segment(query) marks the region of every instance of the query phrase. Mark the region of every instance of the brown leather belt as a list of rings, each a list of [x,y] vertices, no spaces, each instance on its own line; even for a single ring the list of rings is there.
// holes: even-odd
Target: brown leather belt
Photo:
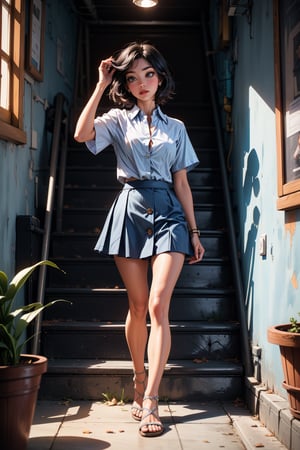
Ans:
[[[136,181],[137,179],[133,177],[129,177],[131,178],[125,178],[124,181],[126,183],[132,181]]]

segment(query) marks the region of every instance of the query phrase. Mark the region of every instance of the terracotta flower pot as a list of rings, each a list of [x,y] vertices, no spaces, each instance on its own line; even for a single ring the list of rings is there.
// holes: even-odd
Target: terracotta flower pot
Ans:
[[[287,390],[291,413],[295,418],[300,419],[300,333],[294,333],[287,331],[291,326],[290,324],[285,324],[274,326],[268,328],[268,342],[279,345],[283,370],[285,379],[282,386]]]
[[[26,450],[32,421],[34,415],[38,391],[42,374],[47,371],[47,358],[35,355],[22,355],[22,364],[15,366],[0,366],[0,424],[1,450]]]

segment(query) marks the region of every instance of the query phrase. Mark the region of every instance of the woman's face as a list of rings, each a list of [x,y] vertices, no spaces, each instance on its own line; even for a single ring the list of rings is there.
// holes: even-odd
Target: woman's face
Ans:
[[[130,68],[126,73],[126,85],[131,94],[136,98],[138,103],[142,102],[154,101],[155,97],[160,81],[158,75],[156,71],[147,60],[143,58],[138,58],[140,59],[135,60]]]

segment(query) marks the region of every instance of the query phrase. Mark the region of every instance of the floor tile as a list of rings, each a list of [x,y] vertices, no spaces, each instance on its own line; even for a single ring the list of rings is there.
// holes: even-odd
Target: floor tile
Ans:
[[[204,424],[190,425],[192,424],[178,424],[176,427],[178,432],[179,438],[183,449],[189,450],[203,448],[211,449],[215,450],[221,448],[232,450],[238,450],[245,449],[236,431],[230,425],[218,424],[209,424],[209,427]]]
[[[154,443],[155,441],[155,450],[158,449],[166,450],[172,448],[172,450],[181,450],[175,426],[168,426],[164,435],[158,438],[143,438],[138,434],[138,423],[122,423],[110,422],[94,423],[88,422],[84,425],[83,421],[79,426],[75,423],[63,424],[54,443],[53,450],[69,450],[66,443],[68,438],[78,438],[78,442],[85,447],[71,447],[74,449],[88,450],[98,447],[93,447],[97,441],[101,450],[106,445],[113,449],[118,449],[127,448],[128,450],[137,449],[153,450]],[[62,442],[65,447],[60,446]]]
[[[190,404],[184,404],[170,403],[169,406],[172,417],[175,422],[188,424],[189,423],[230,423],[229,417],[224,413],[224,409],[220,403],[216,402],[203,402],[199,403],[195,402]]]

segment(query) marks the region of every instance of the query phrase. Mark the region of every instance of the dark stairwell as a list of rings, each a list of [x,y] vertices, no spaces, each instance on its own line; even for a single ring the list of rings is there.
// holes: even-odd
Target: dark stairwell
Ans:
[[[244,370],[241,360],[241,334],[226,218],[215,128],[205,66],[205,57],[201,42],[200,24],[187,27],[177,26],[147,29],[147,39],[154,43],[165,55],[174,69],[177,91],[176,97],[163,111],[184,121],[200,160],[200,166],[188,175],[193,193],[196,215],[206,253],[202,263],[194,265],[185,264],[173,296],[170,313],[170,323],[172,334],[172,348],[159,395],[174,400],[209,399],[232,399],[242,395]],[[66,276],[54,270],[48,272],[46,300],[65,298],[72,301],[72,305],[60,304],[46,311],[42,325],[41,352],[49,358],[48,372],[43,379],[40,394],[42,398],[102,399],[102,392],[120,395],[124,388],[127,399],[132,397],[132,368],[124,334],[124,325],[127,309],[126,292],[112,259],[98,255],[92,250],[112,201],[121,187],[116,180],[114,152],[110,147],[95,158],[83,145],[77,145],[70,140],[67,160],[62,232],[52,232],[50,258],[66,271]],[[106,39],[112,49],[132,40],[132,36],[144,37],[145,32],[137,29],[116,31],[110,27],[111,37]]]

